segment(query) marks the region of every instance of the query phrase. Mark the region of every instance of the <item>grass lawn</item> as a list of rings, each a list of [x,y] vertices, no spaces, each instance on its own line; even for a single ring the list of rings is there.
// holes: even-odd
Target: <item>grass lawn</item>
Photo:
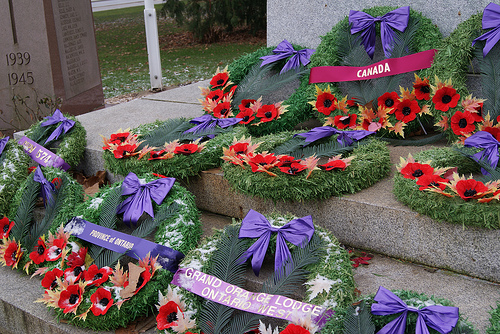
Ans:
[[[94,19],[96,30],[96,36],[104,94],[106,98],[150,89],[150,84],[143,11],[143,7],[132,7],[108,11],[94,12]],[[218,67],[224,67],[242,54],[252,52],[265,45],[265,40],[249,36],[247,40],[230,41],[211,44],[198,44],[193,41],[186,29],[175,24],[171,19],[161,17],[158,21],[158,31],[160,42],[160,52],[162,60],[162,81],[164,86],[178,85],[210,78]]]

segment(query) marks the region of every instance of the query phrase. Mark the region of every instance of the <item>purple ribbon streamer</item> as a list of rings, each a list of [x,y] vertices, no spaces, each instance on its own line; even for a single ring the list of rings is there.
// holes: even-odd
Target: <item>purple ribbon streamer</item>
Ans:
[[[63,116],[63,115],[59,109],[56,109],[53,115],[45,118],[47,120],[40,125],[44,127],[62,122],[51,134],[47,139],[44,144],[50,142],[59,138],[62,133],[66,133],[75,125],[75,121],[69,119]]]
[[[55,167],[67,171],[72,167],[68,164],[61,158],[44,147],[30,139],[24,136],[17,142],[22,146],[25,153],[29,155],[34,161],[42,166],[47,167]]]
[[[425,307],[420,309],[406,305],[402,300],[387,289],[381,286],[378,291],[374,299],[379,304],[372,304],[371,309],[372,314],[377,315],[390,315],[402,312],[398,317],[384,326],[377,334],[404,334],[406,325],[406,320],[408,311],[414,312],[418,313],[416,328],[416,334],[429,334],[428,326],[441,333],[448,333],[456,326],[459,316],[459,309],[455,307],[434,305]]]
[[[298,69],[301,63],[304,67],[309,64],[311,55],[315,52],[315,50],[306,48],[298,51],[296,51],[291,44],[286,39],[281,42],[278,45],[273,51],[274,54],[266,56],[261,57],[262,60],[261,67],[263,66],[292,56],[287,62],[279,73],[282,74],[286,72],[291,69]]]
[[[270,225],[269,221],[261,214],[251,209],[243,220],[241,226],[239,233],[239,238],[259,238],[240,258],[240,264],[244,263],[248,258],[252,257],[252,267],[256,276],[258,276],[268,247],[272,232],[277,232],[277,237],[275,259],[275,272],[279,273],[282,265],[289,259],[291,259],[291,254],[285,241],[286,240],[295,245],[303,248],[305,239],[310,241],[314,233],[314,226],[311,215],[293,220],[283,226],[278,228]]]
[[[46,180],[40,167],[39,165],[35,170],[33,180],[41,184],[41,193],[43,201],[45,206],[47,206],[47,203],[51,203],[53,201],[53,197],[52,195],[55,190],[55,188],[54,184]]]
[[[205,115],[198,117],[191,120],[190,123],[198,125],[185,131],[184,130],[184,134],[189,133],[195,133],[207,131],[209,129],[214,128],[217,126],[224,128],[238,124],[242,119],[240,118],[231,118],[221,119],[214,117],[210,115]]]
[[[94,224],[77,217],[73,217],[66,225],[64,230],[81,239],[92,243],[104,248],[120,253],[125,254],[139,260],[144,259],[149,253],[152,258],[158,257],[157,262],[165,269],[174,273],[177,271],[179,262],[184,258],[184,254],[171,248],[143,239]]]
[[[473,46],[478,40],[486,40],[485,46],[483,49],[483,57],[485,57],[488,53],[496,44],[500,39],[500,5],[493,3],[489,3],[485,8],[483,12],[482,23],[482,29],[493,29],[475,39],[472,43]]]
[[[2,154],[4,149],[10,138],[8,135],[7,137],[0,139],[0,157],[1,155]]]
[[[464,146],[480,148],[485,149],[473,155],[472,158],[476,161],[480,161],[486,159],[494,170],[497,168],[499,160],[499,153],[500,143],[493,135],[488,132],[484,131],[478,131],[464,141]],[[486,170],[481,168],[483,175],[490,175]]]
[[[350,130],[346,131],[338,130],[332,127],[328,126],[321,127],[317,127],[305,133],[301,133],[294,136],[300,136],[305,138],[306,146],[311,143],[320,139],[331,136],[331,135],[338,134],[337,141],[344,147],[352,145],[354,141],[358,141],[366,137],[375,133],[374,131],[360,130]]]
[[[125,178],[121,187],[122,192],[121,193],[122,196],[131,195],[124,200],[117,208],[117,214],[123,213],[123,220],[126,225],[130,227],[130,221],[135,226],[137,222],[144,212],[148,213],[154,219],[154,213],[151,198],[159,205],[160,205],[172,187],[175,182],[175,178],[161,178],[142,185],[136,174],[130,172]]]
[[[349,16],[349,23],[351,26],[351,34],[355,34],[361,31],[362,43],[369,56],[373,59],[375,48],[376,35],[375,30],[375,22],[381,22],[381,40],[386,58],[390,57],[395,39],[396,37],[393,28],[403,33],[407,26],[410,13],[410,9],[408,5],[394,10],[380,17],[373,18],[375,17],[361,11],[351,10]]]

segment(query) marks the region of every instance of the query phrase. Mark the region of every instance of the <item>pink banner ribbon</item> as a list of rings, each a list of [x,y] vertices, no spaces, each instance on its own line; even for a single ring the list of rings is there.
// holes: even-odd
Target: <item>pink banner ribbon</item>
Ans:
[[[204,298],[229,307],[252,313],[291,321],[292,317],[298,319],[305,317],[310,316],[312,321],[318,324],[323,324],[325,316],[330,316],[329,312],[323,307],[295,300],[279,295],[250,292],[239,287],[225,282],[214,276],[209,275],[192,268],[181,268],[175,274],[173,278],[172,283]]]
[[[433,62],[434,56],[437,51],[436,49],[429,50],[402,57],[398,58],[391,58],[380,61],[371,65],[362,67],[340,66],[325,66],[315,67],[311,69],[309,83],[336,82],[363,80],[373,79],[388,76],[419,70],[431,67]]]
[[[47,167],[55,167],[66,171],[71,167],[64,160],[52,152],[41,145],[24,136],[17,142],[22,146],[25,153],[29,155],[33,160],[42,166]]]

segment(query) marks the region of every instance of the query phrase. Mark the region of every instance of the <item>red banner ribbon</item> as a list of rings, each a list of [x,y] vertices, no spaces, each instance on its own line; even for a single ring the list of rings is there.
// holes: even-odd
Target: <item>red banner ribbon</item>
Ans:
[[[391,58],[380,61],[371,65],[362,67],[340,66],[327,66],[313,67],[311,70],[309,83],[336,82],[363,80],[373,79],[381,77],[394,75],[418,70],[431,67],[437,49],[429,50],[398,58]]]

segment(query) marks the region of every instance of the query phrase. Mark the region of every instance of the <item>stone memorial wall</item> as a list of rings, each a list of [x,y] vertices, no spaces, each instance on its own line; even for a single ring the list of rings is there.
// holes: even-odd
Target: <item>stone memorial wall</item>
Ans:
[[[96,46],[92,13],[90,0],[46,0],[40,1],[18,0],[0,0],[0,5],[4,10],[0,14],[0,46],[2,61],[0,67],[0,107],[2,119],[0,123],[0,131],[8,133],[13,130],[12,121],[17,128],[25,128],[29,126],[27,110],[31,110],[45,115],[53,111],[39,101],[44,98],[54,101],[58,98],[62,100],[61,110],[66,113],[77,115],[95,109],[104,103]]]
[[[333,26],[348,15],[350,10],[361,10],[375,6],[392,6],[396,7],[409,6],[429,18],[437,25],[444,36],[448,36],[456,27],[460,23],[464,21],[477,12],[481,12],[492,1],[486,0],[479,0],[475,1],[467,0],[445,1],[414,0],[410,1],[392,0],[377,0],[365,1],[343,0],[334,1],[330,0],[268,0],[267,11],[267,46],[275,46],[284,39],[302,46],[313,48],[317,47],[321,41],[321,37],[331,30]]]

